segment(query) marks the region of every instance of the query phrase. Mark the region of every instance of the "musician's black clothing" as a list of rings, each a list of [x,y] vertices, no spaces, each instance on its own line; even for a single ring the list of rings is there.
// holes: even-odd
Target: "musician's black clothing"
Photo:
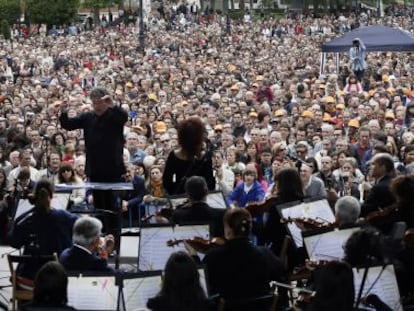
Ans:
[[[225,245],[220,247],[215,248],[208,252],[203,261],[206,266],[206,276],[210,295],[218,294],[225,299],[236,299],[268,295],[270,291],[269,282],[273,280],[284,282],[286,281],[286,274],[281,261],[267,248],[255,246],[246,238],[236,238],[227,241]]]

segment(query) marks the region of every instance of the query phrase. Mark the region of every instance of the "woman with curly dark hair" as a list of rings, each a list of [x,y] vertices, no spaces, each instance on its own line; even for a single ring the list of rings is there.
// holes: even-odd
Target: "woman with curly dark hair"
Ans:
[[[214,190],[215,186],[215,179],[213,175],[211,151],[205,150],[206,129],[201,119],[197,117],[191,117],[180,122],[177,127],[178,139],[178,147],[169,154],[165,167],[163,178],[163,184],[169,195],[185,194],[184,185],[187,178],[195,175],[205,177],[209,190]]]

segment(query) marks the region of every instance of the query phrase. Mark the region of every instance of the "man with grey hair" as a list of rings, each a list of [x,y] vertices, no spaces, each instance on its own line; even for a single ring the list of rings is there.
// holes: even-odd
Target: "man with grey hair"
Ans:
[[[335,212],[336,222],[340,225],[338,226],[354,225],[358,219],[360,214],[361,208],[360,203],[355,197],[351,196],[344,196],[339,198],[335,204]]]
[[[102,224],[100,220],[93,217],[86,216],[80,218],[75,222],[73,230],[73,246],[64,250],[60,256],[59,262],[64,266],[67,271],[88,271],[115,272],[112,268],[108,267],[107,259],[107,254],[111,252],[114,246],[114,239],[112,235],[107,235],[103,241],[101,237]]]

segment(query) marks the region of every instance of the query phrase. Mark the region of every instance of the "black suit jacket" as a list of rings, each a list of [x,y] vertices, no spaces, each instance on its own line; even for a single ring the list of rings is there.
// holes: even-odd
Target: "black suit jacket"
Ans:
[[[223,218],[225,211],[224,209],[215,209],[211,207],[206,203],[202,202],[197,202],[192,204],[185,207],[181,208],[175,210],[172,217],[172,221],[176,224],[182,225],[195,223],[200,224],[205,223],[210,225],[210,233],[212,237],[224,237]]]
[[[114,270],[107,265],[107,261],[94,255],[89,253],[82,249],[76,246],[73,246],[63,251],[60,257],[60,263],[64,266],[67,271],[88,271],[101,272],[114,273]]]
[[[269,282],[273,280],[284,282],[286,281],[286,274],[281,262],[268,248],[254,246],[246,237],[228,240],[224,246],[215,248],[208,252],[203,261],[206,265],[206,274],[210,296],[217,294],[226,299],[236,299],[252,297],[256,297],[270,294]]]
[[[388,176],[384,176],[384,177],[380,179],[378,183],[374,185],[361,207],[361,217],[364,217],[371,212],[376,211],[380,208],[383,208],[389,206],[395,202],[395,199],[390,190],[390,185],[392,177]]]
[[[60,117],[60,121],[63,128],[67,130],[83,129],[84,131],[86,154],[86,172],[92,182],[118,182],[122,174],[126,173],[123,158],[123,150],[124,144],[123,127],[128,118],[126,111],[119,107],[108,108],[104,115],[98,116],[93,112],[86,112],[72,118],[68,117],[67,113],[62,113]]]

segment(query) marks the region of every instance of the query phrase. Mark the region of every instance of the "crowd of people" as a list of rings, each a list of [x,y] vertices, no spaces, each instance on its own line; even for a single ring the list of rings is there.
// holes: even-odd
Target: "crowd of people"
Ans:
[[[275,205],[304,199],[327,198],[336,212],[337,222],[341,224],[355,224],[360,216],[369,219],[392,206],[385,218],[371,223],[378,229],[373,235],[389,236],[395,223],[403,220],[410,229],[414,224],[410,191],[413,187],[414,149],[414,59],[411,53],[366,53],[363,40],[356,38],[350,44],[350,52],[341,55],[338,69],[334,55],[328,55],[321,74],[319,54],[320,44],[357,27],[381,23],[413,32],[409,18],[402,16],[377,17],[370,14],[314,17],[310,15],[298,15],[275,19],[232,21],[230,27],[219,14],[195,19],[192,11],[178,13],[165,14],[187,22],[172,24],[161,15],[154,15],[146,30],[145,47],[139,47],[138,28],[133,24],[120,24],[65,36],[49,36],[39,35],[0,42],[0,181],[2,242],[7,243],[7,228],[12,227],[12,245],[19,247],[25,243],[26,226],[45,227],[43,222],[60,222],[61,239],[41,245],[41,252],[49,252],[51,247],[66,261],[71,257],[79,269],[79,248],[90,256],[98,247],[102,223],[91,221],[85,225],[71,213],[54,212],[50,204],[53,183],[80,184],[87,182],[132,182],[134,189],[121,196],[122,211],[131,214],[129,225],[138,224],[149,205],[165,205],[167,196],[187,193],[191,205],[201,206],[208,190],[222,190],[228,204],[238,210],[252,204],[276,198],[267,215],[255,216],[253,220],[241,211],[235,228],[217,225],[217,214],[208,210],[198,213],[199,221],[214,217],[215,231],[233,239],[243,237],[242,248],[246,239],[253,236],[256,244],[269,246],[274,253],[263,258],[264,263],[280,254],[286,230],[281,224]],[[116,198],[108,191],[87,191],[74,189],[67,209],[93,203],[96,208],[117,211]],[[17,197],[26,197],[33,190],[36,209],[29,225],[24,217],[13,223]],[[401,263],[401,271],[412,273],[410,261],[413,252],[407,246],[393,253],[393,258]],[[116,237],[118,222],[104,217],[103,229]],[[303,255],[289,250],[290,264],[302,263]],[[178,211],[172,217],[177,223],[191,216]],[[89,257],[91,264],[108,269],[106,263]],[[406,280],[401,282],[405,295],[413,289]],[[191,179],[194,175],[203,177],[203,181]],[[52,235],[44,231],[44,242]],[[75,233],[80,228],[87,238]],[[218,280],[217,289],[226,282]],[[35,270],[27,273],[33,279]]]

